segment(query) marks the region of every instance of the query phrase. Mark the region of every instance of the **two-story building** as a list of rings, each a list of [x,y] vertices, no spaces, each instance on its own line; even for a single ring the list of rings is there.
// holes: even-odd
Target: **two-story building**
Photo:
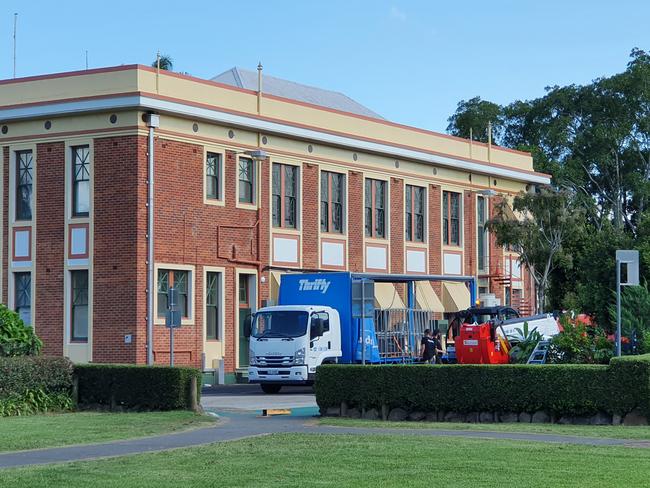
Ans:
[[[168,287],[178,288],[183,327],[176,331],[175,362],[213,369],[222,363],[229,380],[247,366],[248,345],[242,329],[243,317],[267,300],[276,298],[281,273],[308,270],[338,270],[478,276],[480,293],[490,293],[527,313],[534,304],[534,285],[528,272],[520,268],[516,254],[498,247],[483,227],[497,202],[550,180],[548,176],[534,171],[528,154],[390,122],[343,95],[270,77],[236,68],[208,80],[132,65],[0,81],[0,143],[4,163],[0,166],[1,300],[31,324],[44,342],[45,354],[68,356],[77,362],[168,363],[170,338],[164,324]],[[423,285],[418,291],[418,305],[443,315],[468,306],[469,294],[462,284],[448,282]],[[377,287],[377,306],[386,308],[403,299],[403,290],[389,286]]]

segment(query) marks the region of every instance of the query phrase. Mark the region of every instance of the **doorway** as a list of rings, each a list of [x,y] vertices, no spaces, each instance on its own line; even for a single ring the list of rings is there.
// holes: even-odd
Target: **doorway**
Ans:
[[[245,327],[246,319],[256,308],[256,276],[251,274],[246,274],[240,273],[238,276],[238,324],[238,362],[237,367],[242,370],[249,367],[249,339],[245,333]]]

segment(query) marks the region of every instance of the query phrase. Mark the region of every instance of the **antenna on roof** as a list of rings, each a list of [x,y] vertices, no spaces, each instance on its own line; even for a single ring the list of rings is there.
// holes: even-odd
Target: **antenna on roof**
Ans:
[[[85,50],[85,69],[88,70],[88,50]]]
[[[262,75],[263,67],[260,60],[257,67],[258,75],[258,80],[257,101],[257,109],[259,115],[261,112],[261,108],[262,86]]]
[[[14,13],[14,20],[13,41],[13,78],[16,78],[16,48],[17,40],[16,36],[17,30],[17,19],[18,13]]]
[[[160,65],[160,52],[158,49],[156,59],[156,93],[159,93],[159,85]]]

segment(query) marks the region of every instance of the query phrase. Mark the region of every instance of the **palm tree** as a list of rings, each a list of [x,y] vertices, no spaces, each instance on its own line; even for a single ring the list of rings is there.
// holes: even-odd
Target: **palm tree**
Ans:
[[[159,68],[162,70],[167,70],[171,71],[173,68],[173,59],[168,55],[160,55],[160,57],[155,60],[154,61],[151,66],[155,68],[158,67],[158,62],[159,64]]]

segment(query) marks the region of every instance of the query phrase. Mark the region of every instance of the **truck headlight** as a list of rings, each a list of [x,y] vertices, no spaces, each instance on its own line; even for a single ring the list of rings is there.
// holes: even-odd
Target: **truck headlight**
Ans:
[[[255,352],[251,349],[249,349],[249,364],[252,365],[256,365],[257,363],[254,353]]]
[[[295,352],[295,358],[294,363],[297,364],[304,364],[305,360],[305,347],[302,347]]]

